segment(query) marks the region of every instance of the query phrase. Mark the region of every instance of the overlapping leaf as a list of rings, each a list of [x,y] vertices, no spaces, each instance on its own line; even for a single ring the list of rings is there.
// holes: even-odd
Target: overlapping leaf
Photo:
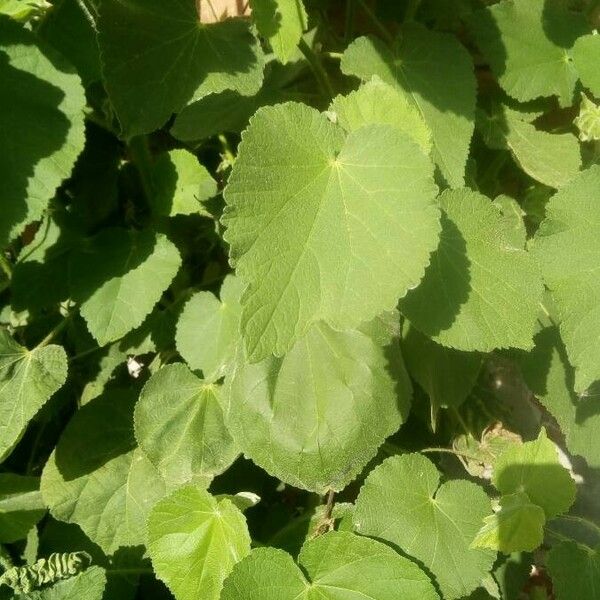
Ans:
[[[474,126],[476,95],[472,61],[469,55],[456,39],[448,34],[431,31],[418,24],[407,24],[403,27],[402,35],[391,48],[376,38],[360,37],[345,50],[340,67],[344,73],[356,76],[367,82],[375,74],[388,84],[400,87],[412,100],[432,132],[433,158],[447,182],[454,188],[464,185],[465,167]]]
[[[297,565],[288,553],[270,548],[255,549],[244,560],[237,564],[225,583],[222,600],[352,600],[356,598],[368,598],[374,600],[394,600],[400,597],[406,600],[438,600],[438,595],[428,577],[417,565],[380,542],[346,532],[331,532],[308,541],[301,550]]]
[[[575,367],[575,390],[580,394],[600,378],[600,277],[600,205],[597,201],[597,192],[600,187],[600,166],[595,166],[583,172],[553,196],[547,206],[545,219],[536,233],[532,251],[541,268],[545,283],[551,291],[560,313],[560,329],[571,364]]]
[[[0,473],[0,543],[9,543],[25,538],[30,530],[44,515],[45,509],[39,490],[39,478],[37,477],[19,475],[11,473]]]
[[[296,48],[303,32],[307,27],[307,14],[302,0],[250,0],[253,19],[260,34],[268,39],[275,56],[285,64]]]
[[[50,345],[28,350],[14,341],[5,329],[0,329],[0,461],[5,458],[22,436],[29,422],[54,393],[64,384],[67,376],[67,358],[62,346]]]
[[[274,354],[281,357],[317,320],[324,320],[339,328],[353,327],[394,306],[398,297],[417,284],[436,244],[439,230],[438,210],[433,201],[436,189],[432,179],[433,166],[417,145],[397,128],[387,125],[369,125],[345,135],[343,129],[327,120],[326,116],[304,105],[290,103],[259,109],[244,134],[235,165],[225,192],[227,206],[223,221],[227,228],[225,236],[230,245],[230,255],[239,275],[249,286],[242,300],[242,329],[248,356],[253,362]]]
[[[573,542],[566,541],[561,543],[553,548],[548,555],[547,562],[549,572],[552,578],[554,591],[558,600],[579,600],[584,598],[588,600],[600,600],[600,549],[593,550]]]
[[[110,391],[80,409],[65,430],[43,471],[41,489],[44,500],[55,519],[78,524],[90,539],[100,546],[106,554],[112,554],[121,546],[133,546],[145,543],[146,537],[145,520],[151,508],[166,492],[166,484],[150,461],[136,446],[133,430],[133,410],[135,399],[130,393]]]
[[[469,548],[484,518],[491,513],[490,501],[481,488],[467,481],[451,481],[440,485],[440,476],[434,465],[426,458],[416,453],[388,458],[369,474],[358,496],[354,517],[355,529],[359,533],[388,541],[404,553],[420,561],[433,574],[444,597],[448,599],[460,598],[469,594],[478,586],[494,562],[495,553],[488,549]]]
[[[503,88],[509,95],[523,102],[542,96],[557,95],[562,106],[571,106],[578,75],[571,58],[570,50],[575,40],[588,29],[583,15],[572,12],[561,2],[548,2],[544,0],[504,0],[485,9],[474,13],[470,23],[478,44]]]
[[[166,3],[161,0],[107,0],[101,3],[98,38],[101,51],[103,73],[107,90],[127,137],[149,132],[162,126],[174,112],[178,112],[187,104],[210,94],[232,89],[246,96],[257,92],[262,82],[264,58],[258,42],[251,32],[247,22],[236,18],[210,24],[201,24],[195,0],[178,0]]]
[[[317,324],[282,358],[271,357],[255,365],[240,361],[232,375],[227,425],[243,453],[273,475],[292,485],[323,493],[329,489],[342,489],[353,479],[373,456],[384,439],[398,429],[407,414],[411,392],[410,382],[404,369],[394,333],[388,322],[396,316],[394,312],[383,320],[378,319],[360,330],[335,331],[325,324]]]
[[[40,218],[61,182],[69,175],[84,144],[83,109],[85,105],[84,92],[78,77],[69,71],[59,59],[47,48],[38,46],[32,33],[10,19],[0,15],[0,135],[0,195],[2,199],[3,213],[0,223],[0,247],[4,248],[10,240],[20,233],[26,224]]]
[[[543,287],[536,264],[526,251],[513,245],[512,234],[499,209],[481,194],[464,189],[444,192],[439,198],[443,211],[441,240],[420,285],[400,301],[400,308],[414,326],[442,345],[468,351],[487,351],[497,348],[510,347],[531,348]]]
[[[225,470],[237,456],[237,449],[224,423],[224,417],[218,396],[220,392],[216,384],[208,384],[197,377],[183,364],[166,365],[152,376],[143,389],[135,409],[135,435],[140,446],[152,463],[167,481],[179,484],[214,476]]]
[[[571,453],[584,457],[590,466],[596,468],[600,467],[600,404],[600,397],[581,398],[573,391],[574,371],[568,362],[565,349],[557,328],[549,326],[535,336],[535,348],[529,353],[520,353],[515,356],[528,386],[557,421],[566,440],[567,447]]]
[[[532,502],[543,509],[547,518],[550,519],[568,510],[574,501],[576,491],[575,484],[569,473],[560,463],[556,447],[547,437],[546,432],[542,428],[537,440],[507,449],[495,462],[492,480],[495,487],[503,494],[513,494],[519,492],[524,492]]]
[[[600,75],[598,67],[600,63],[600,36],[597,34],[582,36],[576,40],[572,52],[573,61],[583,85],[589,89],[595,96],[600,97]]]
[[[181,264],[181,259],[176,247],[163,234],[157,234],[150,230],[134,231],[107,228],[90,241],[89,245],[72,257],[70,265],[70,282],[72,296],[81,303],[80,311],[92,334],[101,346],[116,340],[141,324],[157,302],[176,274]]]
[[[148,547],[154,569],[158,577],[165,582],[178,600],[219,600],[223,581],[235,564],[250,552],[250,540],[244,516],[228,499],[217,500],[207,492],[193,486],[180,488],[156,504],[148,520]]]
[[[240,323],[241,311],[240,300],[244,287],[240,279],[233,276],[226,276],[220,291],[220,302],[211,292],[198,292],[185,304],[177,325],[176,343],[178,351],[192,369],[200,369],[207,380],[219,379],[231,368],[240,339]]]

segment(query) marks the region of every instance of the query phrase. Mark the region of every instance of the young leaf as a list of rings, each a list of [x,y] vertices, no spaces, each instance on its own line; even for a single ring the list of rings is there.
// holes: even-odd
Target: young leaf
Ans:
[[[494,562],[495,553],[487,549],[469,548],[480,527],[482,519],[490,513],[490,502],[483,490],[475,484],[465,481],[451,481],[440,485],[440,476],[433,463],[420,454],[409,454],[389,458],[371,472],[365,481],[357,499],[354,517],[355,528],[358,533],[385,540],[396,546],[402,552],[422,562],[433,574],[444,598],[451,600],[467,595],[476,589]]]
[[[241,311],[240,300],[244,287],[239,278],[227,275],[222,285],[220,294],[221,302],[211,292],[199,292],[190,298],[184,307],[177,325],[176,343],[178,351],[192,370],[200,369],[207,380],[212,381],[220,378],[231,368],[240,339],[240,325]]]
[[[34,600],[102,600],[104,593],[107,579],[105,570],[98,566],[91,566],[84,571],[63,581],[59,581],[48,587],[34,591],[24,596],[17,596],[17,600],[21,599]]]
[[[133,411],[135,399],[131,394],[113,390],[82,407],[69,423],[44,469],[41,482],[42,495],[53,516],[58,520],[78,524],[90,539],[100,546],[106,554],[112,554],[121,546],[132,546],[145,543],[145,522],[150,509],[166,492],[166,484],[142,451],[136,448],[133,430]]]
[[[286,63],[294,52],[307,25],[307,15],[304,7],[303,0],[250,0],[253,19],[260,34],[268,40],[275,55],[281,62]]]
[[[67,357],[63,348],[54,344],[30,350],[16,343],[5,329],[0,329],[0,462],[8,455],[22,436],[29,422],[49,399],[65,382],[67,375]]]
[[[497,206],[479,193],[464,189],[447,191],[440,196],[440,203],[443,210],[441,242],[431,260],[421,284],[400,301],[400,309],[415,327],[442,345],[466,351],[489,351],[495,348],[515,347],[531,348],[543,287],[536,264],[525,250],[513,245],[509,227]]]
[[[534,337],[535,347],[530,353],[515,353],[514,357],[520,367],[527,385],[550,413],[557,421],[564,436],[570,453],[583,456],[591,468],[600,468],[600,398],[579,398],[573,390],[574,370],[568,362],[564,345],[556,327],[548,327]]]
[[[10,19],[0,15],[0,80],[2,84],[0,88],[0,156],[5,157],[0,163],[0,196],[3,208],[0,223],[0,248],[4,248],[30,222],[40,218],[61,182],[69,175],[84,144],[84,91],[77,75],[70,73],[49,49],[38,46],[32,33]]]
[[[231,437],[225,427],[223,413],[218,397],[219,391],[217,384],[207,384],[197,377],[183,364],[172,364],[162,368],[151,377],[142,390],[134,412],[135,433],[138,444],[166,481],[178,484],[194,481],[198,478],[211,477],[224,471],[233,461],[238,453]]]
[[[141,324],[157,302],[176,274],[182,262],[177,249],[163,234],[156,234],[150,230],[134,231],[106,228],[90,242],[88,246],[72,257],[70,265],[70,279],[72,296],[81,303],[80,311],[91,333],[101,346],[120,338]]]
[[[484,518],[484,524],[475,537],[472,543],[472,547],[489,548],[508,554],[519,551],[533,551],[543,543],[545,518],[544,510],[531,502],[525,493],[518,492],[500,498],[498,510],[492,515]]]
[[[596,200],[597,191],[600,187],[600,166],[594,166],[579,175],[552,197],[546,207],[546,216],[535,236],[532,252],[540,265],[545,283],[551,291],[560,313],[560,329],[571,364],[575,367],[575,390],[581,394],[596,380],[600,379],[600,278],[595,276],[600,264],[600,206]]]
[[[246,558],[235,566],[230,576],[226,579],[221,600],[308,600],[312,599],[335,600],[352,600],[360,598],[368,598],[374,600],[438,600],[438,595],[428,577],[417,565],[380,542],[346,532],[331,532],[308,541],[301,550],[297,566],[289,554],[272,548],[261,548],[253,550]]]
[[[258,42],[251,32],[248,23],[241,19],[230,19],[210,24],[200,23],[196,0],[182,0],[166,3],[162,0],[106,0],[101,3],[98,38],[106,87],[125,133],[128,137],[149,132],[162,126],[174,112],[178,112],[186,105],[205,96],[232,89],[243,95],[253,95],[260,88],[263,76],[264,58]]]
[[[435,425],[438,413],[441,407],[448,407],[457,408],[466,398],[475,384],[481,369],[482,359],[479,354],[462,352],[437,344],[413,327],[407,327],[403,333],[402,345],[403,353],[408,372],[427,393],[430,399],[432,424]]]
[[[152,171],[152,182],[154,189],[154,194],[151,198],[152,209],[156,215],[167,216],[199,214],[208,214],[202,204],[217,194],[217,184],[205,167],[199,163],[196,157],[186,150],[176,149],[158,156]]]
[[[385,438],[397,430],[407,414],[411,395],[410,383],[403,366],[396,339],[382,320],[378,320],[360,330],[336,331],[325,324],[317,324],[282,358],[271,357],[255,365],[240,360],[232,375],[227,425],[243,453],[271,474],[294,486],[321,493],[330,489],[341,490],[355,477],[372,457]]]
[[[356,130],[363,126],[375,123],[393,125],[403,131],[417,143],[425,154],[429,155],[432,146],[430,130],[416,107],[400,88],[387,84],[375,75],[371,80],[361,85],[359,89],[344,96],[338,96],[332,101],[329,110],[334,112],[338,123],[348,132]]]
[[[523,102],[543,96],[557,95],[562,106],[571,106],[574,89],[578,76],[571,59],[569,51],[578,36],[587,31],[584,15],[572,12],[562,3],[542,0],[503,0],[489,7],[473,13],[470,23],[478,44],[502,87],[512,97]]]
[[[397,128],[387,125],[368,125],[346,135],[341,128],[313,109],[301,104],[289,103],[258,110],[245,133],[225,194],[227,205],[223,220],[227,228],[225,238],[230,244],[230,255],[239,275],[249,286],[242,300],[242,330],[249,359],[254,362],[273,354],[281,357],[317,320],[324,320],[337,328],[351,328],[394,306],[399,296],[418,283],[438,238],[439,226],[432,164],[415,143]]]
[[[542,428],[537,440],[509,448],[495,461],[492,483],[501,493],[505,495],[523,492],[528,496],[531,502],[541,507],[544,511],[547,519],[551,519],[568,510],[574,501],[576,492],[575,484],[566,468],[561,465],[555,445],[547,437],[546,432]]]
[[[39,478],[8,473],[0,473],[0,543],[9,543],[26,538],[29,531],[45,515],[45,508],[39,490]]]
[[[560,543],[550,551],[547,557],[547,566],[552,579],[554,591],[558,600],[600,600],[600,548],[594,550],[571,541]]]
[[[375,74],[388,84],[399,87],[409,96],[431,130],[433,147],[432,157],[451,187],[456,188],[464,185],[465,167],[474,126],[476,95],[476,86],[471,57],[454,36],[429,30],[417,23],[403,25],[402,34],[391,49],[378,39],[363,37],[357,39],[347,48],[342,57],[341,68],[344,73],[356,76],[367,82]]]
[[[589,89],[595,97],[600,97],[600,73],[598,67],[600,63],[600,36],[597,34],[581,36],[577,39],[573,47],[572,54],[574,64],[583,85]]]
[[[584,94],[582,93],[581,103],[578,116],[574,119],[574,123],[579,130],[579,139],[582,141],[596,141],[600,140],[600,105],[596,104]]]
[[[166,584],[178,600],[219,600],[223,582],[235,564],[250,552],[250,538],[244,516],[228,499],[217,500],[207,492],[191,485],[177,490],[156,504],[148,519],[148,549],[156,575]]]

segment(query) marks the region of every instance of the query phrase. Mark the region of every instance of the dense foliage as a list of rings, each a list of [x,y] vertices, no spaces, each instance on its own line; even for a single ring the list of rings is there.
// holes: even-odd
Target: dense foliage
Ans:
[[[600,600],[600,33],[600,4],[585,0],[39,0],[0,0],[0,597],[45,600],[285,600],[312,599],[353,600]]]

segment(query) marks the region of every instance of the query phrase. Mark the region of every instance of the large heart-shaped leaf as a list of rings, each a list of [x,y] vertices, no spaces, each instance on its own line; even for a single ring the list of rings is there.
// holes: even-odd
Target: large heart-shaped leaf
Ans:
[[[395,306],[397,299],[418,283],[439,236],[438,210],[434,203],[433,166],[415,142],[395,126],[372,124],[346,134],[342,128],[330,122],[326,116],[304,105],[290,103],[258,110],[244,134],[225,194],[227,205],[223,219],[232,262],[240,276],[249,286],[242,300],[242,330],[249,359],[255,362],[272,354],[281,356],[306,332],[311,323],[323,319],[337,328],[352,328]]]

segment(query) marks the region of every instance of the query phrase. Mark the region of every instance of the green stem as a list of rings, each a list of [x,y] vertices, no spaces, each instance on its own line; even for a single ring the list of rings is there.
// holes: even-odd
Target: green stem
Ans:
[[[469,427],[460,414],[458,410],[454,407],[453,406],[452,411],[452,412],[455,418],[467,436],[471,436],[472,435]]]
[[[91,9],[87,4],[85,0],[77,0],[77,3],[84,15],[86,19],[94,31],[97,32],[97,26],[96,19],[97,15],[96,11]]]
[[[347,0],[346,7],[346,15],[345,28],[344,39],[347,44],[353,37],[354,30],[355,10],[356,6],[355,4],[355,0]]]
[[[132,162],[136,167],[140,176],[142,187],[147,200],[150,201],[154,194],[152,182],[152,173],[153,159],[149,148],[147,136],[136,136],[131,139],[129,143],[129,154]]]
[[[68,361],[69,363],[74,362],[91,354],[104,349],[108,348],[108,346],[95,346],[95,347],[87,349],[69,358]]]
[[[42,341],[35,346],[34,350],[47,346],[67,325],[72,316],[73,312],[70,312],[42,339]]]
[[[12,275],[12,266],[6,257],[1,251],[0,253],[0,267],[4,272],[8,278],[9,279],[11,279]]]
[[[305,57],[312,69],[316,79],[320,86],[327,100],[331,100],[335,95],[335,94],[328,75],[316,53],[312,49],[302,37],[299,43],[299,49]]]
[[[333,60],[341,60],[343,56],[343,53],[339,52],[331,52],[327,51],[322,53],[322,56],[329,58]]]
[[[363,11],[369,18],[372,23],[378,30],[384,39],[390,43],[390,44],[394,42],[394,38],[391,34],[375,14],[365,0],[357,0]]]
[[[414,20],[419,7],[422,0],[408,0],[408,3],[405,14],[404,19],[405,22],[409,22]]]

